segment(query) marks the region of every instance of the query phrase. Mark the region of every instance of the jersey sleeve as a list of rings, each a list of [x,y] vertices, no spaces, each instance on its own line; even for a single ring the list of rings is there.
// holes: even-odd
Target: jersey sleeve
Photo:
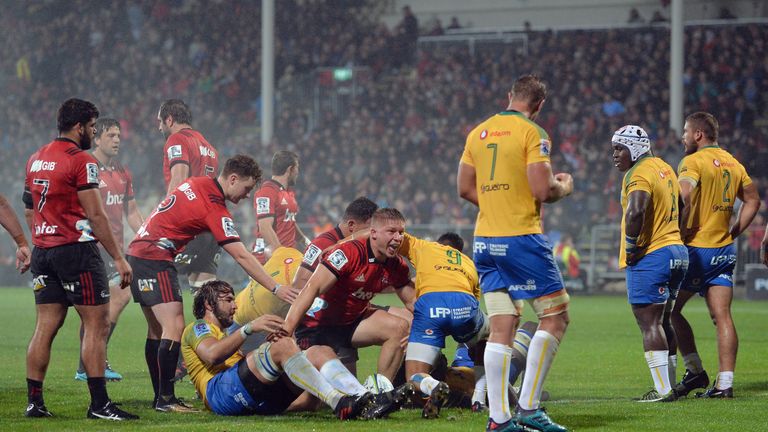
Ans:
[[[410,269],[405,261],[402,257],[396,257],[398,261],[397,264],[392,272],[392,276],[391,280],[392,284],[395,289],[399,289],[407,285],[410,281]]]
[[[743,165],[739,163],[739,168],[741,172],[742,176],[742,187],[750,185],[753,181],[752,180],[746,171],[746,170]]]
[[[240,237],[236,229],[230,213],[222,206],[214,203],[212,210],[208,212],[206,219],[206,223],[210,231],[218,243],[218,244],[222,246],[229,243],[241,241]]]
[[[465,147],[461,157],[460,162],[473,167],[475,166],[475,164],[470,151],[470,148],[474,131],[469,134],[466,140]]]
[[[688,156],[683,158],[678,166],[678,178],[680,181],[684,180],[691,180],[694,184],[698,184],[700,177],[700,171],[693,157],[688,157]]]
[[[416,262],[417,256],[417,251],[422,245],[424,241],[405,232],[403,241],[400,246],[398,253],[403,256],[407,258],[415,266],[419,266]]]
[[[640,170],[637,170],[631,173],[625,184],[625,192],[628,197],[630,193],[637,191],[643,191],[648,193],[652,193],[652,186],[650,182],[646,176],[641,172],[637,172]]]
[[[190,155],[186,140],[182,134],[177,133],[170,136],[165,146],[164,156],[168,162],[169,169],[178,163],[182,163],[190,165]]]
[[[85,152],[78,152],[73,159],[72,172],[74,179],[75,186],[78,191],[90,189],[99,187],[99,171],[98,164],[94,158],[89,154]]]
[[[278,198],[277,195],[277,191],[273,188],[264,186],[254,195],[254,207],[257,220],[270,217],[275,217]]]
[[[182,343],[189,346],[195,351],[199,345],[203,340],[211,337],[215,337],[209,323],[203,319],[198,319],[191,324],[189,329],[185,333]]]
[[[352,273],[358,266],[361,260],[362,251],[352,242],[346,242],[328,251],[322,258],[321,263],[339,279]]]
[[[549,136],[543,129],[536,127],[528,132],[526,139],[526,164],[530,164],[544,162],[550,162],[550,156],[552,145]]]

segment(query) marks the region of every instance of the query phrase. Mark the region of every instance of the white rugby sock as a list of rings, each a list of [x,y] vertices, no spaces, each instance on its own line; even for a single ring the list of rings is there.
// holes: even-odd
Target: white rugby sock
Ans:
[[[659,350],[657,351],[649,351],[645,352],[645,358],[650,370],[656,391],[661,395],[665,395],[671,391],[671,387],[669,379],[668,366],[668,350]]]
[[[697,352],[695,352],[688,354],[684,355],[683,358],[686,369],[696,374],[700,374],[704,371],[703,367],[702,362]]]
[[[677,382],[676,379],[677,356],[678,355],[669,355],[668,358],[668,372],[670,384],[673,385]]]
[[[716,380],[715,387],[719,390],[724,390],[733,386],[734,375],[734,371],[723,371],[719,372]]]
[[[503,344],[488,342],[485,349],[484,358],[484,363],[486,371],[489,406],[489,415],[492,420],[499,424],[507,422],[512,416],[510,410],[508,396],[508,390],[509,384],[508,379],[509,369],[511,361],[512,348]]]
[[[303,352],[299,352],[288,359],[283,365],[283,370],[290,380],[299,387],[315,396],[334,409],[344,395],[333,387],[309,361]]]
[[[341,392],[350,395],[360,395],[364,394],[368,391],[346,367],[342,363],[339,359],[333,359],[326,362],[319,370],[322,376],[335,388]]]
[[[478,401],[484,405],[486,404],[487,384],[487,379],[485,374],[485,370],[484,366],[474,366],[475,380],[475,385],[473,394],[472,399],[473,404]]]
[[[421,392],[427,396],[430,396],[432,391],[440,382],[428,374],[424,373],[417,373],[412,376],[410,380],[418,385]]]
[[[540,400],[544,382],[559,346],[559,341],[552,335],[544,330],[537,330],[532,338],[529,346],[525,372],[521,387],[518,403],[521,409],[526,410],[535,410],[539,408]]]

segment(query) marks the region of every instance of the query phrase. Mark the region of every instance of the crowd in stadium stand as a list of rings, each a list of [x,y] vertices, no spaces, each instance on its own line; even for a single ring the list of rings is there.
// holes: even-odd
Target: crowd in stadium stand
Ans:
[[[668,129],[668,28],[659,26],[595,31],[529,31],[527,53],[515,44],[472,53],[460,43],[417,51],[411,21],[405,18],[397,27],[388,28],[379,20],[387,2],[348,0],[340,7],[329,8],[323,1],[300,0],[280,1],[276,10],[276,79],[281,89],[289,88],[318,66],[368,66],[370,79],[360,82],[361,93],[342,114],[324,110],[318,122],[308,122],[311,100],[296,98],[279,100],[274,142],[264,148],[259,144],[260,74],[260,2],[127,1],[93,6],[92,2],[78,0],[71,2],[14,2],[0,17],[6,40],[0,49],[0,148],[6,163],[0,164],[0,186],[18,206],[23,180],[23,165],[32,151],[55,136],[55,110],[65,98],[75,96],[94,101],[103,115],[121,119],[123,139],[122,161],[134,171],[140,205],[151,209],[164,192],[159,172],[163,139],[157,130],[156,113],[161,101],[174,96],[188,102],[195,117],[193,122],[225,156],[244,151],[257,157],[267,171],[273,151],[287,147],[300,153],[302,171],[297,194],[302,209],[298,221],[321,225],[334,222],[346,202],[360,194],[401,209],[411,223],[472,224],[475,212],[456,197],[454,176],[467,132],[481,120],[505,108],[508,86],[518,75],[531,72],[541,75],[550,85],[550,95],[538,122],[552,136],[554,169],[575,173],[575,195],[546,210],[546,228],[581,235],[593,224],[619,221],[619,174],[611,163],[610,135],[623,123],[641,124],[651,135],[656,152],[675,167],[682,155],[678,132]],[[753,176],[764,181],[768,164],[766,96],[768,92],[768,24],[733,24],[685,28],[685,111],[706,110],[714,113],[721,123],[720,144],[735,154]]]

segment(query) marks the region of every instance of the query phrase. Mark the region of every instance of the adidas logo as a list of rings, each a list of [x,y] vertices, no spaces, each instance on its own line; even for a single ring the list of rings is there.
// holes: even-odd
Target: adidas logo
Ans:
[[[361,274],[355,278],[355,281],[358,282],[365,282],[365,275],[363,274]]]
[[[287,200],[283,197],[281,203],[281,205],[285,205],[284,206],[288,205],[288,204]]]
[[[104,180],[100,179],[99,182],[99,188],[107,187],[106,181],[105,183]]]

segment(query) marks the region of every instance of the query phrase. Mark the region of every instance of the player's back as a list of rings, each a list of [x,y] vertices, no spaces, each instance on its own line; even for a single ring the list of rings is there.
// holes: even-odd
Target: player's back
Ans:
[[[417,297],[430,292],[463,292],[479,298],[479,284],[477,272],[473,261],[467,256],[452,247],[435,242],[423,240],[406,233],[400,248],[399,253],[408,258],[416,269],[416,293]]]
[[[475,232],[476,236],[499,237],[542,233],[540,213],[541,203],[534,198],[528,182],[527,167],[530,163],[549,162],[551,144],[547,133],[535,123],[516,111],[506,111],[495,115],[479,125],[468,135],[464,152],[461,161],[475,168],[479,210]]]
[[[734,206],[739,190],[752,182],[745,169],[730,153],[717,146],[711,146],[700,149],[695,153],[686,156],[681,162],[678,169],[681,181],[691,180],[696,183],[696,187],[692,189],[691,202],[691,208],[688,219],[685,223],[689,233],[686,243],[690,246],[709,248],[721,247],[730,244],[733,240],[729,230],[731,217],[734,210]]]
[[[682,244],[678,222],[679,218],[679,183],[672,167],[658,157],[649,156],[638,160],[634,166],[625,174],[622,191],[622,207],[626,210],[629,195],[635,191],[643,191],[650,195],[650,201],[646,209],[642,231],[638,237],[637,244],[647,249],[644,253],[648,254],[665,246],[676,244]],[[626,261],[624,237],[626,223],[625,214],[622,218],[622,244],[620,250],[620,267],[624,266]]]
[[[271,314],[285,317],[290,306],[257,282],[251,279],[248,286],[236,296],[237,310],[234,317],[235,322],[242,325],[265,314]],[[279,284],[289,288],[302,259],[302,253],[294,248],[278,247],[264,266],[265,271]]]
[[[199,131],[190,128],[183,129],[169,136],[164,147],[163,170],[166,186],[170,181],[170,171],[172,167],[178,163],[186,163],[189,167],[189,173],[188,177],[199,177],[203,176],[215,178],[218,172],[218,152],[205,138]]]

